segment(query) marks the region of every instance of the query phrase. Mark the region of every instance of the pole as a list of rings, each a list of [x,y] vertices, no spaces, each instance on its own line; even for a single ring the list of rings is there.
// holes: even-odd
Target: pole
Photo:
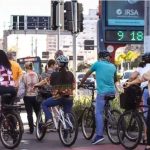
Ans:
[[[77,60],[76,45],[76,40],[77,26],[77,0],[72,0],[71,7],[72,5],[72,16],[73,20],[72,24],[73,28],[73,71],[75,79],[76,79],[77,64]],[[76,83],[75,95],[77,96],[77,85]]]
[[[57,23],[58,27],[57,32],[58,30],[57,35],[57,50],[61,49],[60,48],[60,1],[58,1],[58,22]]]
[[[145,5],[144,7],[145,13],[144,11],[145,15],[145,19],[144,17],[145,20],[144,31],[144,53],[149,52],[150,52],[150,41],[149,43],[150,39],[150,14],[149,16],[150,12],[150,1],[148,0],[149,1],[144,1]]]
[[[77,0],[72,0],[72,11],[73,9],[72,13],[73,12],[72,16],[73,20],[73,70],[75,78],[76,78],[77,64],[77,60],[76,45],[76,40],[77,26]]]

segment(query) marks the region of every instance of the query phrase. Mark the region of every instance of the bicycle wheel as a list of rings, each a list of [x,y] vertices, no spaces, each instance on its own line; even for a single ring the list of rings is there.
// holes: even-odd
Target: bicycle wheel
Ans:
[[[46,120],[45,115],[42,109],[41,109],[38,115],[36,125],[36,138],[40,141],[43,139],[46,133],[46,129],[45,124]]]
[[[61,141],[63,144],[64,145],[69,147],[70,146],[74,144],[77,138],[78,132],[78,124],[74,114],[72,113],[67,113],[65,116],[65,122],[63,122],[63,119],[59,121],[58,128],[59,137]],[[66,129],[65,127],[66,124]]]
[[[20,115],[13,111],[9,111],[9,113],[2,114],[5,116],[3,116],[1,121],[0,124],[0,138],[2,142],[2,143],[6,148],[11,149],[16,148],[20,143],[22,138],[23,130],[24,132],[23,128],[23,124],[22,121],[20,117]]]
[[[109,140],[114,144],[119,144],[120,143],[118,138],[117,131],[117,127],[119,118],[121,114],[121,112],[117,110],[111,110],[110,112],[110,116],[109,114],[107,121],[106,119],[106,130]]]
[[[121,144],[121,145],[127,149],[135,149],[140,142],[142,137],[142,121],[138,113],[139,112],[132,111],[128,111],[124,113],[120,116],[118,123],[118,126],[117,131],[119,140]]]
[[[85,108],[84,112],[83,113],[81,125],[82,132],[84,137],[86,138],[84,139],[90,140],[93,136],[95,132],[95,121],[94,108],[87,108],[89,107]]]

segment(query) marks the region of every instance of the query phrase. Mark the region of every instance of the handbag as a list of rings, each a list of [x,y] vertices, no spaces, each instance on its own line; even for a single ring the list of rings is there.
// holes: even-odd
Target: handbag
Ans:
[[[19,83],[18,89],[17,96],[18,97],[21,99],[25,96],[26,92],[26,87],[23,77],[22,77]]]

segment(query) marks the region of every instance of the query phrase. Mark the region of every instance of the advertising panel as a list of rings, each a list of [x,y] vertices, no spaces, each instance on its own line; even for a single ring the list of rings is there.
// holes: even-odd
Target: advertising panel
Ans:
[[[130,0],[114,1],[110,1],[108,0],[106,3],[106,25],[109,26],[144,26],[144,1],[142,0]]]

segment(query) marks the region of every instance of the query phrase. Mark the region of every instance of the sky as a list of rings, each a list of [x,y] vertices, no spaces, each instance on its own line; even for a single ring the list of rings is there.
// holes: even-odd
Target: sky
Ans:
[[[1,4],[0,5],[0,38],[2,38],[3,29],[8,29],[8,27],[10,23],[10,16],[13,15],[24,15],[33,16],[31,15],[39,16],[37,15],[45,16],[50,15],[50,0],[0,0]],[[96,9],[98,6],[98,0],[79,0],[77,1],[83,3],[84,14],[87,14],[89,9]]]

